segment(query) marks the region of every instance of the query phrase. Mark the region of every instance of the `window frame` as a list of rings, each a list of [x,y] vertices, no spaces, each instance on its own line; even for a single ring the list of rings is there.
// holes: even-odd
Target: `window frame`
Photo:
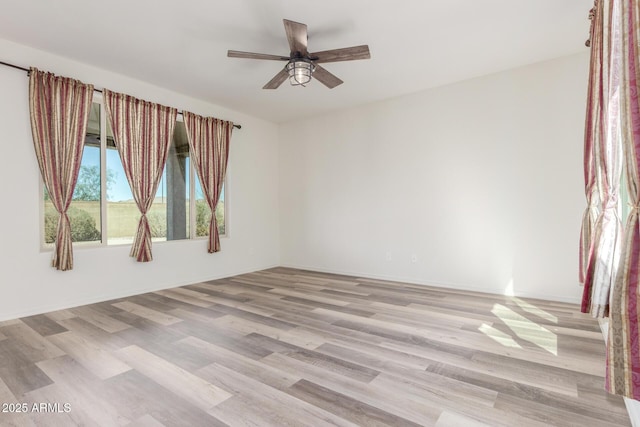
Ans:
[[[108,243],[107,233],[107,176],[105,172],[107,168],[107,120],[104,101],[101,93],[94,93],[92,103],[99,104],[100,136],[100,229],[101,236],[100,241],[72,242],[74,249],[81,248],[113,247],[129,245],[132,243]],[[189,234],[187,239],[153,241],[155,245],[181,241],[199,241],[208,239],[208,236],[196,236],[196,213],[195,198],[197,173],[191,159],[189,165]],[[42,252],[53,251],[54,243],[45,243],[45,205],[44,194],[45,188],[43,180],[40,175],[39,185],[40,248]],[[224,180],[224,204],[223,213],[226,232],[219,234],[219,238],[229,238],[228,207],[228,172]],[[183,122],[183,117],[180,112],[175,120]],[[215,216],[215,208],[211,214]]]

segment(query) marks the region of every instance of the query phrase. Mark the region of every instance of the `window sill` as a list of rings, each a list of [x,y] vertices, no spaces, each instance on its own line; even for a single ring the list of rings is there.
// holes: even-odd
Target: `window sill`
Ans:
[[[104,244],[101,242],[73,242],[73,250],[97,249],[101,248],[118,247],[129,246],[134,242],[130,240],[123,241],[116,243],[114,238],[111,243]],[[155,245],[174,244],[180,242],[190,242],[205,241],[209,238],[207,236],[190,239],[166,240],[165,238],[152,238],[152,244]],[[52,252],[54,248],[54,244],[41,244],[40,251],[42,253]],[[219,236],[221,240],[229,238],[227,234]]]

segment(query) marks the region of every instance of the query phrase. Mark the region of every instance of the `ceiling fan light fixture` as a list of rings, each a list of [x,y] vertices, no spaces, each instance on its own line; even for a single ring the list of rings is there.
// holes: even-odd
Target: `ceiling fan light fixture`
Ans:
[[[246,52],[230,50],[226,53],[228,57],[266,60],[285,61],[286,65],[268,82],[262,88],[272,90],[281,86],[289,78],[291,86],[306,86],[313,78],[331,90],[344,82],[320,65],[325,63],[357,60],[370,58],[369,46],[363,45],[322,51],[309,54],[307,43],[308,37],[307,25],[285,19],[283,21],[290,50],[288,56],[281,56],[269,54]]]
[[[286,67],[287,71],[288,71],[290,84],[293,86],[303,86],[309,83],[311,80],[312,73],[314,72],[315,68],[314,64],[310,60],[303,58],[296,58],[289,61]]]

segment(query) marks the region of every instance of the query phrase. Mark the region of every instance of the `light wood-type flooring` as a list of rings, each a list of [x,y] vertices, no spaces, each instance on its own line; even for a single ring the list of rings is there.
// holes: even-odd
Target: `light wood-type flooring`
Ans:
[[[280,268],[263,271],[39,315],[0,323],[0,426],[223,426],[470,426],[630,426],[622,399],[603,391],[604,343],[596,321],[580,313],[576,305],[477,293]]]

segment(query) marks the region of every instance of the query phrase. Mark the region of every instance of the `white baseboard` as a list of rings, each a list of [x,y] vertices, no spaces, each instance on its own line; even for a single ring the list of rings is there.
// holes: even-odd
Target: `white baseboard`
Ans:
[[[385,275],[379,275],[363,272],[334,269],[328,269],[315,266],[292,264],[281,264],[282,267],[313,271],[357,277],[406,283],[434,287],[485,293],[503,295],[496,289],[485,288],[466,284],[450,283],[425,279],[417,279],[413,277],[409,277]],[[515,292],[515,296],[521,298],[529,298],[577,304],[581,302],[581,298],[569,298],[565,296],[551,295],[539,293],[521,292]]]
[[[54,304],[31,308],[28,310],[5,313],[0,313],[0,322],[10,320],[76,307],[86,305],[152,292],[184,286],[195,283],[226,278],[277,267],[279,265],[268,265],[250,269],[235,271],[230,273],[203,278],[189,280],[184,282],[179,282],[157,286],[153,286],[142,289],[137,289],[132,292],[110,293],[106,293],[89,297],[83,297],[66,301],[64,304]]]
[[[428,286],[470,291],[499,294],[496,289],[489,289],[463,284],[448,283],[426,280],[417,280],[411,277],[369,274],[365,272],[320,268],[316,266],[291,264],[273,264],[254,268],[246,270],[236,271],[221,275],[156,286],[152,286],[142,289],[138,289],[133,292],[108,293],[68,300],[63,304],[54,304],[41,306],[13,312],[5,312],[0,314],[0,322],[59,310],[117,299],[150,292],[188,285],[193,283],[230,277],[276,267],[283,267],[337,274],[346,275],[357,277],[400,282]],[[516,293],[516,297],[532,298],[572,303],[579,303],[579,300],[551,295],[528,293]]]

